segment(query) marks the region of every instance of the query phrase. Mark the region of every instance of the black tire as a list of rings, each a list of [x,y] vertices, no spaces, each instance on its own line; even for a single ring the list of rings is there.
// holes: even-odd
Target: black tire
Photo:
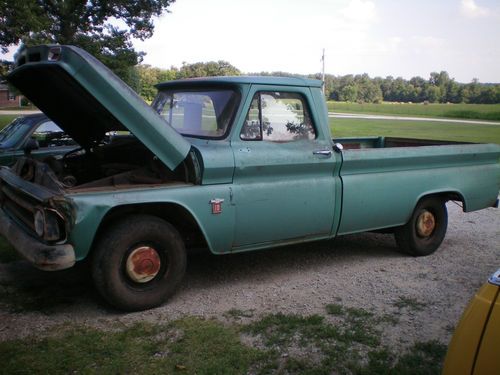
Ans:
[[[134,215],[125,218],[115,223],[102,234],[94,250],[91,263],[93,280],[97,289],[109,304],[119,309],[129,311],[139,311],[159,306],[171,296],[182,279],[186,269],[186,253],[184,244],[178,232],[172,225],[157,217],[146,215]],[[146,263],[147,272],[155,271],[145,277],[142,272]]]
[[[408,223],[396,229],[394,233],[396,241],[400,250],[414,256],[424,256],[432,254],[437,250],[444,239],[446,233],[448,218],[446,205],[444,200],[438,197],[426,197],[419,201]]]

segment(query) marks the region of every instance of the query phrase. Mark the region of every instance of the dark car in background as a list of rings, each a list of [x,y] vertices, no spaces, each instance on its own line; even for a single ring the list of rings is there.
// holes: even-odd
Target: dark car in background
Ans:
[[[54,156],[64,154],[79,147],[77,143],[70,137],[43,113],[21,116],[15,119],[9,124],[0,130],[0,165],[10,166],[15,162],[17,158],[23,155],[27,146],[31,149],[32,156],[38,159],[43,159],[48,156]]]

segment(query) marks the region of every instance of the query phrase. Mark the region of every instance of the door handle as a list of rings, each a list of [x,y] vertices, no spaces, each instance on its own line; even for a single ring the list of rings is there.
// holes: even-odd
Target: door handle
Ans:
[[[312,154],[326,157],[331,157],[332,153],[332,151],[330,150],[317,150],[312,152],[314,153]]]

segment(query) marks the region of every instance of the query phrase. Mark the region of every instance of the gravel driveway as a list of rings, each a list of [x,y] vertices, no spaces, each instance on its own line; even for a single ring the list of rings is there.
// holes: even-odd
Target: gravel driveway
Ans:
[[[449,202],[449,228],[444,242],[436,253],[427,257],[415,258],[397,253],[393,235],[369,233],[342,237],[332,241],[300,245],[273,250],[226,256],[214,256],[207,253],[189,255],[187,273],[180,289],[164,306],[144,312],[124,314],[108,308],[97,295],[83,269],[52,273],[38,272],[22,261],[0,265],[0,341],[34,334],[41,335],[52,327],[68,322],[103,327],[117,321],[127,324],[141,320],[159,322],[187,315],[223,318],[224,313],[232,309],[248,311],[255,317],[268,313],[324,314],[326,304],[333,303],[370,310],[377,314],[397,314],[399,323],[390,326],[384,333],[384,341],[390,345],[405,347],[415,342],[436,339],[446,344],[467,302],[479,287],[500,265],[500,210],[492,208],[464,215],[459,207]],[[38,299],[38,303],[33,306],[25,305],[23,300]]]

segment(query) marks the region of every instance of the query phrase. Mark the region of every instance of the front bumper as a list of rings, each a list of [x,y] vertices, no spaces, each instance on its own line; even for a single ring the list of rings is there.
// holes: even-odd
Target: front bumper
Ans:
[[[75,254],[73,246],[69,244],[47,245],[29,235],[0,208],[0,234],[8,240],[14,247],[18,253],[19,253],[36,267],[42,270],[51,271],[66,269],[72,267],[75,263]]]

